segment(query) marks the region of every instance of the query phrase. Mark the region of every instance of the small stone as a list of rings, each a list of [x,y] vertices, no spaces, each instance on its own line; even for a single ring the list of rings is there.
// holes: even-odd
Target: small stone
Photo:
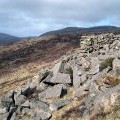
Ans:
[[[78,88],[75,93],[74,96],[80,98],[81,99],[85,97],[87,94],[88,96],[89,90],[89,86],[83,86],[79,88]]]
[[[50,109],[49,108],[48,104],[44,103],[46,102],[38,101],[33,101],[35,102],[31,103],[31,109],[37,109],[42,110],[46,112],[50,112],[51,113]]]
[[[113,69],[118,68],[120,68],[120,59],[116,58],[113,60]]]
[[[52,72],[53,70],[53,74],[62,73],[64,72],[64,68],[65,62],[64,60],[59,62],[53,67]]]
[[[23,95],[19,95],[15,97],[15,103],[16,105],[20,105],[24,103],[26,101],[26,97]]]
[[[57,110],[66,105],[71,103],[71,101],[67,99],[65,100],[57,100],[50,104],[50,107],[49,107],[51,111],[53,111]]]
[[[38,111],[34,112],[32,117],[31,120],[49,120],[51,117],[52,116],[51,113],[49,113],[39,110],[41,111]]]
[[[38,84],[36,88],[37,91],[42,91],[46,90],[48,85],[43,82],[42,82]]]
[[[5,114],[7,112],[5,106],[4,108],[0,108],[0,114]]]

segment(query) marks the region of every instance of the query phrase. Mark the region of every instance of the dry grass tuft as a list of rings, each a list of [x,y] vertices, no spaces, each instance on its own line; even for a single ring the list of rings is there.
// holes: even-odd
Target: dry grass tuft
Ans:
[[[108,88],[113,87],[119,84],[120,84],[120,76],[118,76],[112,73],[108,73],[103,76],[102,77],[102,78],[95,81],[96,83],[99,87],[104,86]]]
[[[117,110],[116,110],[110,113],[103,116],[104,115],[99,116],[98,120],[120,120],[120,109],[119,109]]]
[[[113,66],[112,62],[113,63],[114,58],[109,58],[105,60],[101,63],[99,68],[100,70],[101,71],[108,67],[108,66],[112,67]]]
[[[29,63],[31,64],[21,66],[14,70],[10,71],[11,72],[7,74],[0,77],[0,95],[4,93],[10,91],[8,90],[13,90],[17,88],[19,86],[26,82],[26,81],[30,79],[40,71],[40,69],[46,67],[50,65],[52,63],[48,63],[40,65],[38,63],[38,66],[36,62],[36,64],[34,63]]]
[[[71,104],[68,105],[64,107],[59,110],[54,112],[52,116],[53,116],[51,120],[80,120],[80,115],[77,109],[83,102],[78,100],[79,99],[74,99]]]
[[[102,79],[104,80],[102,80],[104,84],[105,84],[109,87],[113,87],[119,84],[120,82],[120,77],[110,74],[108,74]]]

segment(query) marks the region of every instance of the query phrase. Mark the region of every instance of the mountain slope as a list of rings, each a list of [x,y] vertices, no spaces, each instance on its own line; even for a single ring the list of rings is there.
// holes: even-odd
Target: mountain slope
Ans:
[[[19,81],[23,81],[32,76],[41,69],[41,67],[49,65],[54,61],[67,53],[67,52],[80,47],[80,43],[82,35],[77,32],[79,29],[83,29],[84,28],[79,28],[71,27],[73,28],[68,28],[61,30],[65,32],[60,33],[62,34],[58,34],[46,35],[37,37],[23,38],[25,39],[18,42],[14,42],[13,44],[1,45],[0,48],[0,83],[9,83]],[[102,31],[112,31],[113,29],[119,33],[119,28],[115,27],[106,27],[100,26],[102,27],[95,27],[87,29],[85,30],[88,31],[96,31],[98,30],[99,32]],[[95,33],[93,32],[93,34],[96,34],[96,32]],[[88,34],[87,32],[84,34]],[[92,32],[90,32],[91,35]],[[65,34],[68,33],[70,34]]]
[[[36,73],[34,77],[29,78],[22,84],[18,85],[18,81],[12,83],[5,86],[5,84],[0,85],[0,120],[34,120],[38,119],[39,120],[96,120],[120,120],[120,59],[120,35],[115,35],[111,33],[109,34],[91,35],[81,36],[80,47],[69,52],[57,60],[51,65],[41,69],[38,73]],[[66,51],[66,47],[62,47],[64,46],[71,45],[68,48],[74,44],[75,44],[69,36],[69,40],[64,40],[59,39],[58,41],[54,40],[46,41],[41,41],[45,44],[39,44],[38,46],[34,44],[34,48],[35,47],[41,46],[39,50],[44,49],[45,55],[49,55],[52,57],[46,56],[46,59],[50,59],[54,62],[55,55],[62,51]],[[49,50],[47,54],[45,50]],[[47,47],[43,47],[47,44]],[[71,41],[72,44],[70,44],[70,39]],[[47,48],[51,46],[50,49]],[[36,61],[34,59],[34,64]],[[41,56],[44,57],[44,54]],[[36,52],[32,50],[34,53]],[[3,92],[7,92],[6,94]]]
[[[10,35],[2,33],[0,33],[0,44],[8,44],[19,41],[21,38]]]
[[[63,36],[59,36],[47,37],[48,38],[43,37],[39,37],[28,39],[24,39],[26,40],[22,41],[9,45],[0,46],[0,74],[1,78],[0,79],[0,83],[3,83],[9,81],[15,81],[19,79],[19,80],[27,77],[28,76],[32,75],[38,71],[41,67],[42,66],[50,63],[64,55],[69,51],[79,47],[79,45],[80,41],[79,36],[65,35],[61,35]],[[10,75],[11,74],[13,75]],[[12,77],[9,77],[10,76]]]
[[[91,34],[95,33],[93,34],[107,33],[120,33],[120,28],[119,27],[111,26],[97,26],[95,27],[85,28],[73,27],[69,27],[59,30],[51,31],[41,35],[42,36],[51,35],[55,35],[70,34]]]

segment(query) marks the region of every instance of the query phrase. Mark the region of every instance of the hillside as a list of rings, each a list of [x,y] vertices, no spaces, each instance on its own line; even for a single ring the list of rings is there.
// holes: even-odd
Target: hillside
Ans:
[[[77,35],[90,34],[98,34],[102,33],[100,34],[109,33],[116,33],[116,34],[120,33],[120,28],[119,27],[111,26],[95,26],[97,27],[84,28],[80,27],[82,28],[76,27],[69,27],[59,30],[51,31],[41,35],[41,36],[52,35],[56,35],[71,34]]]
[[[61,35],[63,36],[52,36],[45,38],[47,37],[38,37],[29,39],[26,39],[23,41],[18,42],[11,45],[6,45],[0,46],[0,74],[1,78],[0,79],[0,83],[2,83],[11,81],[23,80],[31,76],[37,72],[41,67],[41,66],[45,66],[50,63],[59,58],[63,55],[67,53],[69,51],[78,47],[79,47],[79,43],[80,41],[79,37],[81,36],[65,35]]]
[[[29,47],[32,43],[33,48],[28,54],[29,48],[25,51],[23,55],[31,55],[33,56],[28,56],[27,60],[33,60],[34,64],[37,61],[37,57],[34,59],[32,52],[34,51],[35,55],[42,56],[38,58],[46,63],[51,62],[53,63],[41,69],[32,77],[25,81],[18,86],[17,81],[12,84],[8,84],[8,87],[3,84],[0,88],[0,95],[1,93],[0,102],[0,119],[3,120],[66,120],[119,120],[120,116],[120,34],[106,33],[108,34],[90,35],[84,35],[77,38],[68,36],[63,38],[63,36],[57,39],[34,41],[29,42]],[[21,59],[21,55],[11,54],[12,57],[5,56],[10,61],[14,60],[10,58],[19,58]],[[36,50],[38,52],[39,49],[40,54],[36,54]],[[24,47],[26,48],[28,41]],[[16,46],[16,51],[19,50]],[[22,64],[27,62],[24,61]],[[19,47],[20,49],[20,42]]]
[[[53,62],[54,61],[58,59],[69,51],[79,48],[81,39],[82,36],[86,35],[90,35],[101,34],[98,32],[102,32],[102,34],[105,32],[109,32],[113,31],[114,34],[119,34],[119,29],[118,27],[108,26],[100,26],[102,27],[82,28],[71,27],[56,31],[51,32],[56,34],[51,34],[45,33],[44,35],[37,37],[27,37],[23,39],[18,42],[18,41],[11,44],[4,45],[0,45],[0,77],[1,75],[0,82],[1,86],[9,84],[9,85],[17,82],[18,86],[23,80],[23,82],[36,74],[41,68],[52,64]]]
[[[114,33],[118,34],[120,33],[120,29],[119,27],[111,26],[95,26],[97,27],[84,28],[80,27],[82,28],[76,27],[68,27],[63,29],[57,30],[52,31],[44,33],[45,34],[40,35],[40,37],[47,37],[48,35],[48,38],[52,36],[63,35],[70,34],[75,36],[76,35],[90,34],[94,34],[107,33]],[[22,41],[28,39],[26,40],[31,39],[37,39],[37,37],[18,37],[10,35],[4,33],[0,33],[0,45],[13,44],[11,43],[19,42],[20,40]]]
[[[117,34],[119,34],[119,29],[118,27],[108,26],[100,26],[102,27],[83,28],[81,28],[71,27],[56,31],[52,31],[56,33],[55,34],[51,34],[45,33],[44,35],[37,37],[27,37],[23,39],[18,42],[15,42],[11,44],[7,45],[0,45],[0,77],[1,75],[0,82],[1,86],[9,84],[9,85],[17,82],[18,86],[23,80],[23,82],[36,74],[41,68],[52,64],[52,62],[58,59],[69,51],[79,48],[81,39],[81,37],[88,34],[89,35],[95,35],[96,33],[99,34],[98,31],[104,33],[106,30],[106,32],[115,31],[112,33]],[[60,32],[62,34],[57,34],[56,32]],[[84,34],[80,34],[82,33],[84,33]]]
[[[11,120],[15,118],[17,120],[34,120],[38,118],[43,120],[47,119],[58,120],[78,119],[83,120],[106,120],[120,118],[119,109],[120,103],[119,99],[120,67],[120,37],[119,28],[115,27],[103,27],[99,27],[89,28],[93,30],[89,30],[82,32],[75,28],[69,28],[63,29],[61,33],[48,34],[37,37],[33,37],[25,38],[20,41],[14,42],[12,44],[0,45],[0,111],[0,120]]]
[[[17,41],[21,40],[21,38],[10,35],[2,33],[0,33],[0,45],[9,44],[16,42],[19,42]]]

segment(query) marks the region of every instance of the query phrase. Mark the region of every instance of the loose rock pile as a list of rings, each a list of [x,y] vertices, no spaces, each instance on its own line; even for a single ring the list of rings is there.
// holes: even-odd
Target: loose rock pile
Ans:
[[[0,120],[45,120],[52,119],[53,112],[63,108],[63,107],[71,104],[74,99],[78,99],[81,103],[82,100],[84,104],[81,105],[77,108],[79,112],[79,118],[83,118],[88,120],[89,117],[93,114],[103,113],[101,112],[107,113],[115,109],[120,107],[120,35],[108,34],[103,34],[99,35],[82,36],[80,46],[80,48],[70,52],[57,61],[55,62],[54,66],[50,69],[47,68],[42,71],[31,80],[30,80],[15,90],[8,93],[0,97]],[[68,93],[71,88],[73,89],[73,93]]]

